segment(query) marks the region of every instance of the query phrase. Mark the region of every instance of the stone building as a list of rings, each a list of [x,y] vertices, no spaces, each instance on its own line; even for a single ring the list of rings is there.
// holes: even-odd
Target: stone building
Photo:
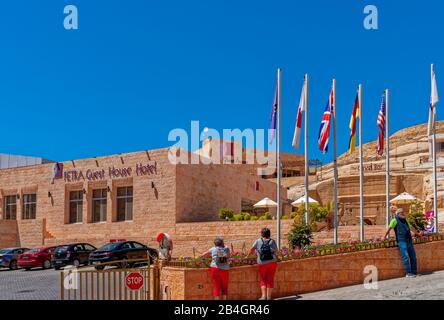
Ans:
[[[167,148],[147,151],[54,163],[43,161],[0,169],[0,247],[19,245],[28,247],[58,244],[77,241],[87,242],[99,246],[113,239],[129,239],[136,240],[155,246],[154,239],[159,232],[169,232],[175,239],[180,239],[181,223],[220,221],[218,214],[220,208],[231,208],[240,213],[245,203],[254,203],[265,197],[276,198],[276,184],[255,174],[245,165],[206,164],[173,164],[169,158],[171,151]],[[284,203],[287,198],[286,189],[282,187],[281,196]],[[186,240],[178,242],[180,246],[186,247],[190,244]],[[208,235],[213,238],[217,231],[216,227]],[[189,157],[197,156],[186,153]]]

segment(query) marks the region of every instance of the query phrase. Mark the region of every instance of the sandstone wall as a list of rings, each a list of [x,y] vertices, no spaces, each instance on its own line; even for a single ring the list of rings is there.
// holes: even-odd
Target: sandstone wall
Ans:
[[[21,245],[19,239],[18,234],[18,230],[17,221],[11,220],[0,220],[0,248],[13,247]]]
[[[373,265],[377,267],[379,280],[403,277],[405,273],[398,248],[390,248],[334,255],[288,261],[279,263],[275,280],[275,288],[273,292],[275,297],[286,297],[311,292],[352,285],[362,284],[365,278],[364,269],[367,265]],[[161,271],[161,288],[168,291],[170,299],[201,300],[212,299],[212,286],[208,269],[193,269],[166,267]],[[229,276],[229,282],[228,295],[229,299],[255,300],[260,297],[259,274],[256,266],[232,267]],[[444,240],[422,244],[415,245],[418,261],[418,272],[423,273],[430,272],[444,269]]]
[[[177,165],[177,179],[176,202],[177,210],[176,221],[181,222],[208,221],[219,220],[218,214],[220,208],[230,208],[237,212],[241,212],[242,199],[257,202],[266,197],[276,201],[276,184],[244,171],[241,166],[207,165]],[[286,204],[287,193],[285,188],[281,188],[281,195],[282,203]],[[287,205],[283,212],[286,212],[292,208]],[[276,214],[276,209],[270,208],[270,212]],[[256,191],[256,183],[258,183],[259,189]]]

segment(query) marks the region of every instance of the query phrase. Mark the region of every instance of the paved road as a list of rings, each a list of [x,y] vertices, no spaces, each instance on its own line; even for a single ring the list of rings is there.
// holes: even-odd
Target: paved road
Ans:
[[[359,285],[334,289],[307,294],[303,294],[298,297],[292,298],[299,300],[383,300],[444,300],[444,270],[430,274],[424,275],[414,278],[401,278],[382,281],[378,282],[378,289],[374,290],[365,289],[363,285]]]
[[[0,269],[0,300],[55,300],[60,299],[60,271],[56,271],[52,269],[47,270],[33,269],[29,271],[21,270],[11,271],[7,269]]]

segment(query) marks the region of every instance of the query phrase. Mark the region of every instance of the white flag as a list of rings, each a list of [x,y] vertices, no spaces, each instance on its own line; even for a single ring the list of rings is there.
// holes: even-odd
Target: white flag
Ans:
[[[431,89],[430,108],[429,112],[428,131],[428,136],[430,136],[433,132],[435,126],[436,114],[436,104],[437,104],[439,100],[437,87],[435,74],[434,69],[432,64],[431,69]]]
[[[302,112],[306,112],[306,79],[304,79],[304,83],[302,89],[300,100],[296,121],[294,135],[292,145],[296,151],[299,147],[300,139],[300,135],[302,123]]]

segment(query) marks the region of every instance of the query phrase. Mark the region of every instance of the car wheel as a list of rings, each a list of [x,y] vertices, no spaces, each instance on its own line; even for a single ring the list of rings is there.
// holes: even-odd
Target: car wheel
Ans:
[[[55,270],[59,270],[62,268],[59,266],[55,266],[54,268]]]
[[[30,268],[25,268],[25,271],[30,271],[32,269]]]
[[[77,268],[80,266],[80,261],[78,259],[74,259],[73,262],[73,266]]]
[[[17,262],[16,260],[12,260],[9,265],[9,269],[12,270],[17,270],[18,268]]]
[[[44,268],[42,269],[47,269],[51,268],[51,261],[49,260],[45,260],[43,263],[42,267]]]
[[[105,266],[95,266],[95,269],[98,271],[104,270]]]

